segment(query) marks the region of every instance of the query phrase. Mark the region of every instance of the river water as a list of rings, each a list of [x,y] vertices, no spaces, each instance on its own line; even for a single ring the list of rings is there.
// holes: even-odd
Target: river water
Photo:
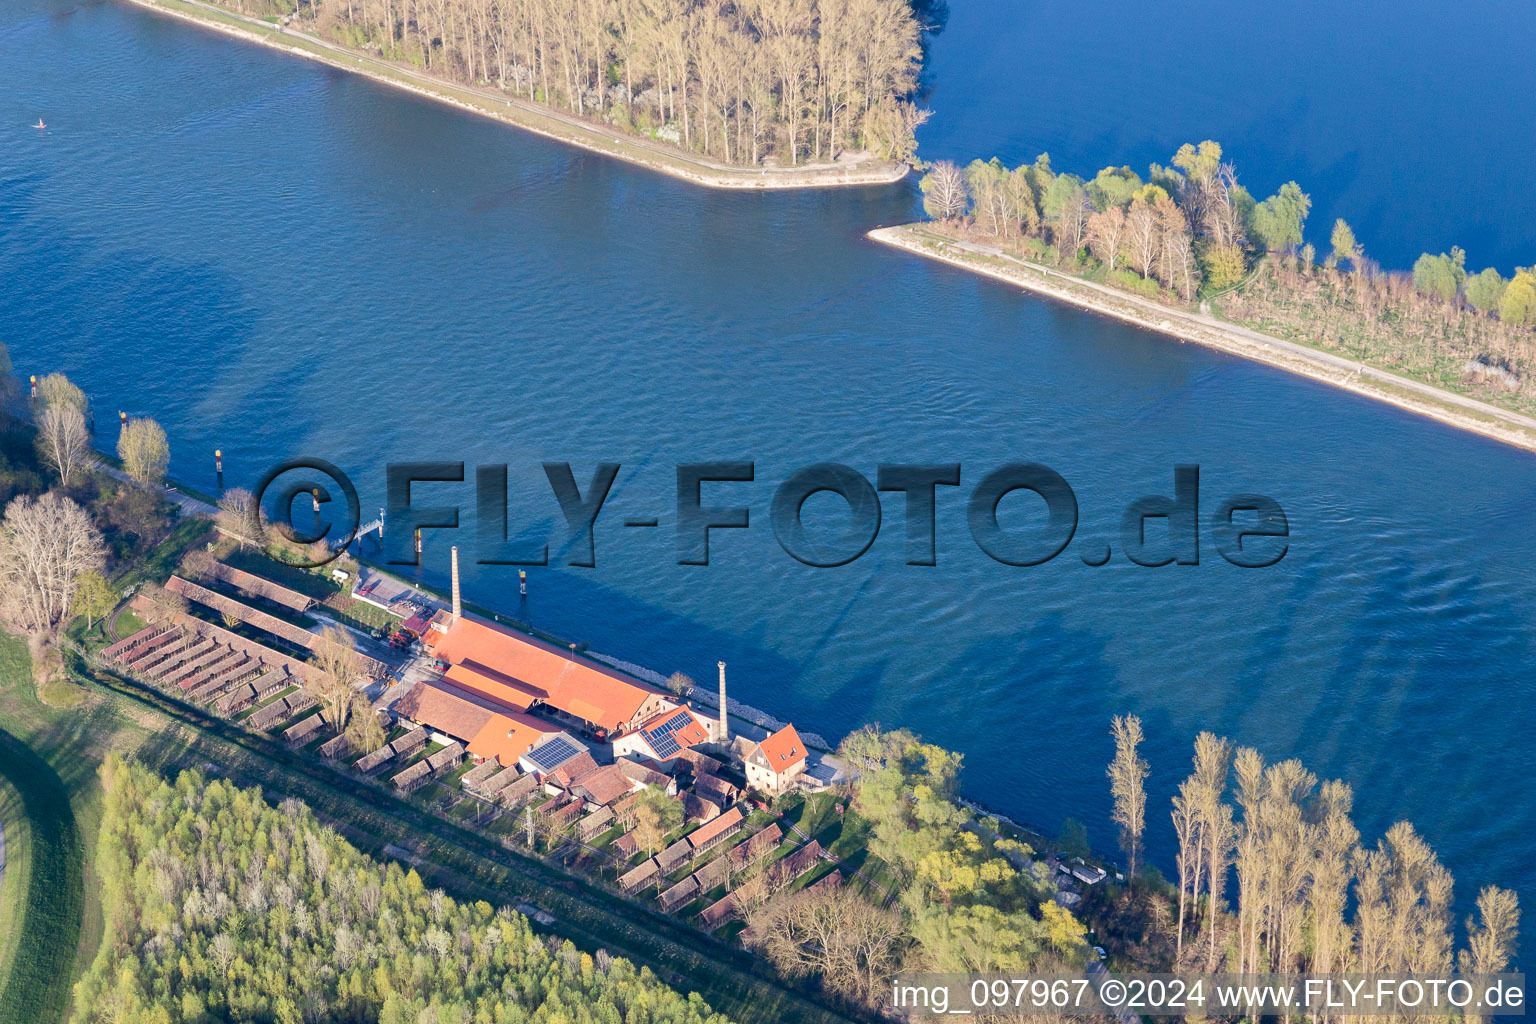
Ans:
[[[1359,822],[1370,837],[1403,816],[1417,823],[1458,876],[1463,905],[1487,881],[1536,894],[1531,752],[1533,456],[1283,373],[1113,323],[872,244],[863,232],[913,216],[911,186],[771,196],[712,193],[556,144],[363,80],[114,3],[17,0],[0,12],[0,332],[22,373],[64,370],[90,393],[105,422],[119,409],[160,418],[172,436],[174,475],[211,490],[213,448],[223,449],[230,483],[249,483],[277,459],[311,454],[336,462],[356,480],[367,511],[381,505],[386,461],[440,459],[509,464],[513,533],[551,539],[552,567],[531,569],[529,598],[519,602],[514,569],[473,564],[473,531],[462,531],[468,597],[620,658],[708,681],[726,659],[733,695],[834,738],[865,721],[907,726],[966,754],[969,793],[1048,830],[1077,815],[1097,847],[1112,848],[1105,769],[1110,715],[1137,712],[1149,728],[1151,854],[1171,865],[1167,802],[1204,727],[1354,784]],[[768,521],[773,489],[799,467],[830,459],[874,477],[878,462],[961,462],[962,487],[939,489],[937,566],[906,566],[901,496],[886,494],[884,527],[866,555],[841,569],[807,568],[781,551]],[[1283,505],[1292,529],[1286,558],[1265,570],[1227,565],[1204,530],[1200,565],[1140,568],[1120,554],[1120,511],[1142,494],[1171,492],[1176,463],[1200,464],[1202,516],[1229,494],[1260,491]],[[1077,539],[1055,562],[1026,569],[989,560],[966,531],[965,500],[985,473],[1009,461],[1041,461],[1070,481],[1082,509]],[[989,109],[965,110],[995,51],[977,51],[1057,24],[977,4],[1001,37],[990,41],[958,0],[935,48],[933,144],[940,154],[984,145]],[[674,513],[677,462],[755,459],[756,482],[706,485],[705,503],[751,506],[751,528],[714,533],[709,567],[677,565]],[[1382,212],[1412,200],[1394,231],[1429,211],[1476,231],[1484,198],[1427,199],[1440,169],[1412,159],[1438,127],[1395,124],[1373,156],[1399,172],[1367,201]],[[583,490],[597,461],[623,464],[597,530],[597,568],[572,568],[542,461],[571,461]],[[1094,134],[1092,107],[1058,98],[1029,112],[1031,140],[1002,130],[997,149],[1048,149],[1104,164],[1125,128]],[[1193,135],[1243,136],[1239,119],[1194,129],[1186,112],[1148,147]],[[417,503],[457,502],[473,520],[473,484],[418,486]],[[444,581],[449,534],[428,534],[423,578]],[[1329,111],[1318,87],[1287,77],[1292,107]],[[1003,502],[1004,525],[1025,528],[1036,510],[1022,494]],[[824,535],[841,513],[825,493],[805,507]],[[1488,205],[1531,203],[1527,181],[1513,179]],[[1116,555],[1104,568],[1084,564],[1108,543]]]

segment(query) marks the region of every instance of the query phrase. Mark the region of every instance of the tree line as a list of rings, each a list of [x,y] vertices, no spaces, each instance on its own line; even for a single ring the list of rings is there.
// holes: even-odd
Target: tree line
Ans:
[[[424,885],[414,870],[374,862],[314,818],[306,805],[290,799],[273,808],[259,792],[185,771],[171,783],[112,754],[101,769],[105,804],[96,859],[106,917],[104,942],[75,991],[76,1021],[112,1020],[120,1024],[195,1024],[223,1020],[308,1024],[324,1021],[400,1024],[728,1024],[696,995],[684,997],[629,961],[536,934],[522,915],[481,902],[462,904]]]
[[[867,871],[883,863],[894,878],[893,900],[851,886],[780,891],[749,909],[744,939],[788,975],[819,975],[825,988],[855,1004],[878,1006],[896,972],[1076,971],[1088,960],[1087,925],[1091,924],[1129,968],[1150,971],[1486,974],[1510,969],[1520,920],[1516,893],[1492,885],[1482,889],[1458,947],[1451,875],[1409,823],[1400,821],[1369,846],[1352,821],[1352,792],[1344,782],[1320,780],[1294,758],[1267,764],[1259,753],[1206,732],[1197,737],[1192,769],[1166,812],[1151,813],[1177,839],[1176,880],[1170,884],[1142,855],[1149,814],[1142,722],[1124,715],[1110,724],[1115,753],[1107,772],[1128,882],[1086,886],[1079,916],[1057,901],[1058,882],[1050,861],[997,820],[978,813],[958,795],[962,758],[905,730],[883,733],[869,726],[844,739],[838,755],[860,773],[848,791],[851,809],[869,823]],[[1055,850],[1059,857],[1090,856],[1082,827],[1070,822]]]
[[[1475,915],[1465,922],[1466,942],[1458,952],[1452,908],[1453,877],[1409,822],[1397,822],[1372,846],[1365,844],[1352,818],[1352,790],[1340,780],[1321,780],[1294,758],[1268,764],[1258,752],[1204,731],[1196,738],[1191,772],[1178,788],[1169,817],[1177,843],[1176,911],[1171,919],[1171,948],[1159,967],[1240,973],[1290,972],[1337,973],[1495,974],[1507,970],[1514,954],[1519,916],[1518,899],[1514,891],[1486,885],[1478,896]],[[1129,863],[1136,864],[1144,831],[1146,761],[1140,758],[1141,721],[1130,715],[1113,721],[1116,755],[1109,768],[1115,818]],[[1154,901],[1164,898],[1155,885],[1144,885],[1141,896]]]
[[[1145,179],[1128,166],[1106,167],[1090,179],[1053,170],[1048,154],[1010,170],[1001,160],[935,163],[921,181],[925,212],[945,231],[993,241],[1038,261],[1067,267],[1149,297],[1194,302],[1197,296],[1222,300],[1222,313],[1243,324],[1398,367],[1426,379],[1456,379],[1529,393],[1536,389],[1536,267],[1520,267],[1507,279],[1495,267],[1469,272],[1464,250],[1421,255],[1410,272],[1382,271],[1344,219],[1334,221],[1325,253],[1304,238],[1312,200],[1297,182],[1287,182],[1262,202],[1247,191],[1218,142],[1181,145],[1167,167],[1153,163]]]
[[[1051,261],[1095,259],[1112,273],[1122,266],[1189,298],[1198,284],[1219,291],[1240,282],[1255,260],[1267,254],[1289,254],[1308,270],[1318,263],[1318,250],[1303,237],[1312,199],[1294,180],[1259,202],[1237,181],[1237,171],[1216,141],[1182,145],[1167,167],[1153,163],[1145,180],[1128,166],[1103,168],[1091,179],[1053,171],[1047,153],[1010,171],[999,159],[973,161],[964,168],[946,160],[935,163],[920,183],[928,216],[987,238],[1021,241],[1038,256],[1049,254]],[[1507,280],[1493,267],[1469,274],[1464,250],[1455,247],[1450,254],[1421,254],[1409,276],[1417,293],[1522,327],[1536,326],[1536,268],[1521,267]],[[1333,224],[1322,268],[1377,276],[1381,268],[1368,258],[1352,227],[1342,217]]]
[[[833,160],[848,149],[868,149],[897,162],[912,158],[915,129],[925,115],[909,102],[921,63],[920,25],[907,0],[309,0],[297,0],[297,13],[322,34],[461,82],[490,86],[628,131],[645,134],[728,163],[755,167],[770,158],[783,165]],[[291,0],[223,0],[243,11],[289,13]]]
[[[1156,294],[1163,288],[1191,302],[1200,288],[1225,289],[1243,278],[1252,245],[1280,248],[1299,246],[1310,200],[1293,181],[1260,203],[1238,182],[1234,166],[1224,160],[1220,144],[1209,141],[1181,146],[1167,167],[1153,163],[1145,179],[1128,166],[1105,167],[1091,179],[1053,169],[1048,153],[1011,170],[998,159],[974,161],[963,169],[949,161],[936,162],[921,182],[926,213],[949,227],[1024,246],[1036,260],[1101,265],[1108,277],[1135,290]]]

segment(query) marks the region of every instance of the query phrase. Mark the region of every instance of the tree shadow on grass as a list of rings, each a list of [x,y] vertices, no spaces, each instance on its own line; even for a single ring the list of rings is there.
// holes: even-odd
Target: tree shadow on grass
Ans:
[[[84,848],[63,780],[36,751],[8,732],[0,728],[0,771],[18,791],[30,831],[31,870],[17,925],[21,937],[9,973],[0,992],[0,1022],[20,1024],[62,1019],[67,1005],[72,968],[80,934],[83,899]]]

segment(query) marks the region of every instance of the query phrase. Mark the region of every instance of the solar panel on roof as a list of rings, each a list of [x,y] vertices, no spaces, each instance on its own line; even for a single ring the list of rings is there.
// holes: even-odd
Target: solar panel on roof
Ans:
[[[664,759],[677,755],[682,748],[675,738],[675,733],[689,724],[690,718],[687,712],[680,709],[677,713],[665,721],[644,733],[658,756]]]
[[[579,752],[573,744],[561,737],[554,737],[529,752],[526,756],[540,771],[547,774],[569,759],[576,756]]]

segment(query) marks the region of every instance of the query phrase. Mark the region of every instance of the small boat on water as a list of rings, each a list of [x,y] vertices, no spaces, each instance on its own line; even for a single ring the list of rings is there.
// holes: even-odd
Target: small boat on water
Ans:
[[[46,128],[46,126],[40,117],[37,126],[37,128],[41,130]]]

